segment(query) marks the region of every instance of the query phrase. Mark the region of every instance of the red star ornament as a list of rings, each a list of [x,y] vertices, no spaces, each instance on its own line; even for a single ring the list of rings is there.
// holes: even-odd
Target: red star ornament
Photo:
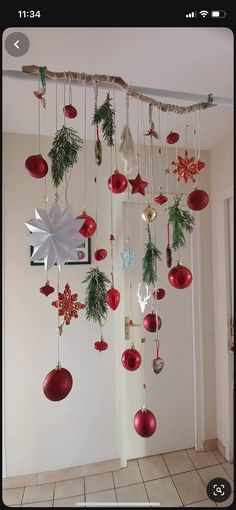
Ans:
[[[58,300],[52,302],[52,306],[54,306],[59,309],[59,316],[64,316],[64,323],[67,325],[71,324],[70,323],[72,318],[78,318],[78,310],[85,308],[85,305],[77,301],[78,294],[76,293],[72,294],[71,291],[69,284],[67,283],[65,286],[64,292],[63,293],[59,292],[58,295]]]
[[[138,174],[135,179],[129,179],[129,183],[130,183],[132,187],[132,191],[131,192],[132,194],[137,193],[139,193],[145,196],[145,188],[148,184],[148,182],[142,180],[142,179],[139,173]]]
[[[185,151],[185,156],[183,159],[181,156],[177,156],[177,161],[171,163],[176,166],[176,167],[174,171],[172,172],[178,174],[178,182],[181,178],[185,179],[186,184],[190,178],[192,182],[196,182],[194,177],[200,170],[201,169],[199,164],[194,162],[195,158],[196,157],[188,158],[188,153],[189,152]]]

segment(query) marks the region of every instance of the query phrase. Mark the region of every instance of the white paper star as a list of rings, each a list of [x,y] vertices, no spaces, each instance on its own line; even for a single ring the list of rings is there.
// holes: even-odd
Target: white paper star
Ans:
[[[122,252],[120,254],[123,260],[123,265],[122,269],[124,270],[130,268],[128,267],[132,267],[134,261],[135,255],[135,253],[129,248],[126,250],[125,250]]]
[[[66,261],[71,260],[78,261],[78,255],[76,249],[84,240],[84,237],[78,232],[85,220],[74,219],[72,207],[69,207],[63,210],[54,202],[49,212],[40,208],[35,209],[35,218],[26,223],[27,228],[32,232],[28,237],[28,243],[34,247],[34,249],[31,260],[40,259],[44,259],[45,269],[47,272],[56,262],[58,265],[60,271],[61,267]]]

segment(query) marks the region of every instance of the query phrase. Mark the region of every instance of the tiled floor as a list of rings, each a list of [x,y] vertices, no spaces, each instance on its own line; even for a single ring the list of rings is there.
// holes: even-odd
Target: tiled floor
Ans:
[[[211,478],[220,477],[228,479],[233,491],[233,465],[227,463],[223,456],[217,451],[197,452],[193,449],[188,449],[129,461],[126,468],[115,470],[114,465],[107,463],[103,473],[97,471],[103,467],[94,465],[83,467],[76,467],[63,470],[20,477],[10,478],[3,481],[3,500],[6,505],[12,507],[75,507],[77,503],[87,502],[96,505],[96,503],[137,503],[160,502],[160,507],[206,507],[229,506],[233,501],[233,492],[229,499],[223,503],[215,503],[207,498],[206,486]]]

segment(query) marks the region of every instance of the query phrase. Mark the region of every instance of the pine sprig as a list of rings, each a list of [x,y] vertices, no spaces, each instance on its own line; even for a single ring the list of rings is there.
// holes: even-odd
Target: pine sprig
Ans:
[[[182,247],[186,246],[185,232],[190,233],[192,232],[195,221],[195,218],[191,215],[189,211],[186,211],[179,208],[179,206],[182,195],[174,197],[174,205],[169,207],[169,217],[168,222],[172,224],[172,247],[174,251],[175,251]]]
[[[63,179],[65,172],[77,162],[78,158],[78,152],[82,149],[83,141],[79,136],[76,130],[70,127],[63,126],[61,129],[57,131],[53,141],[52,147],[48,155],[51,160],[51,170],[52,180],[55,187],[58,187]]]
[[[93,268],[88,271],[85,278],[82,283],[87,283],[85,294],[85,303],[86,307],[85,311],[86,319],[92,320],[102,326],[102,321],[106,319],[108,307],[106,301],[107,285],[111,283],[108,277],[102,272],[97,268]]]
[[[145,254],[143,258],[143,274],[142,279],[143,277],[143,282],[147,284],[148,285],[152,284],[154,285],[155,284],[157,280],[157,276],[156,265],[157,257],[161,262],[161,253],[155,245],[153,241],[152,241],[150,229],[149,225],[147,226],[148,234],[148,241],[146,245],[145,246]]]
[[[95,110],[92,124],[99,124],[101,123],[103,135],[104,140],[106,141],[108,146],[114,146],[114,142],[113,137],[115,133],[115,110],[112,109],[111,104],[111,100],[108,92],[106,99],[100,107]]]

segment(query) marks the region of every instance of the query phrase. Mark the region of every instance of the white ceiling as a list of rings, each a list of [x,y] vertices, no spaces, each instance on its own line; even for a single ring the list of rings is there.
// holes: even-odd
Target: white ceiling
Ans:
[[[153,88],[208,95],[211,91],[214,96],[233,98],[233,33],[227,28],[93,28],[28,28],[21,29],[30,38],[30,48],[27,54],[22,57],[13,57],[3,52],[3,70],[20,70],[22,65],[46,65],[51,71],[73,71],[97,74],[113,74],[121,77],[130,84]],[[31,91],[37,89],[37,80],[24,75],[24,79],[4,77],[3,82],[4,104],[3,127],[5,131],[23,133],[37,133],[37,102]],[[232,130],[233,122],[233,112],[230,106],[216,106],[200,112],[201,149],[210,149]],[[188,117],[170,114],[169,118],[164,112],[161,116],[161,133],[163,141],[170,128],[179,130],[184,147],[184,130],[186,122],[190,125],[187,145],[193,147],[193,129],[198,121],[197,115]],[[41,126],[42,134],[53,135],[55,131],[55,83],[47,81],[47,106],[41,117]],[[74,103],[80,115],[70,123],[78,130],[83,139],[84,133],[84,89],[76,84],[72,90]],[[125,98],[123,93],[115,91],[116,120],[118,136],[125,122]],[[90,125],[94,107],[93,89],[87,87],[87,137],[93,139],[93,129]],[[133,99],[130,105],[130,122],[134,138],[137,136],[137,102]],[[63,120],[61,112],[63,105],[63,83],[58,88],[58,127]],[[148,106],[144,105],[145,128],[148,129]],[[99,93],[99,104],[105,97],[105,90],[101,89]],[[11,28],[4,31],[4,38],[17,29]],[[158,115],[156,111],[153,120],[158,131]],[[165,101],[180,104],[179,100],[170,99]],[[66,98],[68,103],[68,87],[66,87]]]

